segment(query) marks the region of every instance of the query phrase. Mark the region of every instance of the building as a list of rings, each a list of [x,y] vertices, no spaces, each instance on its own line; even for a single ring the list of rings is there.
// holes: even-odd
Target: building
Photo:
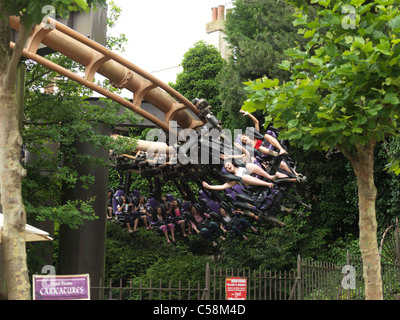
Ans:
[[[217,7],[213,7],[211,10],[212,14],[211,18],[211,22],[206,24],[206,32],[208,36],[207,42],[210,44],[215,46],[220,52],[223,59],[227,59],[231,55],[231,51],[225,39],[226,36],[225,31],[225,27],[226,11],[224,5],[220,5]]]

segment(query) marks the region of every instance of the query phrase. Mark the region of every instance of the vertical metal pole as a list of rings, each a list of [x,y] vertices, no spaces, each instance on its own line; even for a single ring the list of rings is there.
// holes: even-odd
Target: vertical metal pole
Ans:
[[[395,232],[396,256],[396,263],[399,269],[399,281],[400,279],[400,251],[399,234],[399,223],[398,218],[396,218],[395,227]]]
[[[347,249],[346,254],[346,265],[350,265],[350,259],[349,252]],[[350,287],[347,291],[347,300],[351,300],[351,294]]]
[[[204,288],[205,294],[203,295],[204,299],[205,300],[210,300],[210,267],[208,262],[206,266],[205,277],[205,290]]]
[[[301,259],[300,255],[298,255],[297,260],[297,281],[298,279],[297,283],[298,295],[298,300],[302,300],[301,293],[302,278],[301,273],[302,272],[301,267]]]

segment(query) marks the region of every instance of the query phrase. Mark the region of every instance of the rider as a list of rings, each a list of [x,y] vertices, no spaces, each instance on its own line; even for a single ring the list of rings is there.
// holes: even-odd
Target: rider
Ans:
[[[252,231],[256,233],[258,232],[256,228],[255,228],[246,220],[242,218],[243,219],[237,219],[236,217],[232,217],[223,207],[220,207],[219,212],[222,218],[222,220],[220,224],[220,229],[225,233],[229,230],[231,230],[237,235],[245,240],[249,240],[248,239],[241,230],[245,230],[250,227]]]
[[[172,223],[168,223],[168,222],[162,207],[161,206],[157,206],[155,210],[155,213],[152,218],[153,224],[161,231],[162,231],[165,236],[167,240],[167,243],[171,243],[171,241],[168,235],[168,231],[170,231],[172,239],[172,243],[176,243],[174,231],[174,226]]]
[[[221,235],[218,226],[215,222],[208,220],[211,218],[210,214],[206,213],[201,214],[193,204],[190,209],[190,212],[196,222],[192,221],[191,222],[192,227],[197,234],[201,234],[205,238],[212,241],[213,246],[217,246],[217,242],[213,239],[213,235],[218,236],[221,240],[225,241],[227,239]]]
[[[249,145],[265,154],[276,156],[284,154],[287,154],[287,152],[281,145],[277,139],[268,133],[264,135],[265,140],[270,144],[279,150],[279,153],[275,152],[272,150],[263,146],[262,145],[263,141],[260,139],[252,139],[248,136],[246,135],[242,135],[240,139],[243,144]],[[254,126],[258,133],[259,132],[260,132],[259,122],[253,115],[246,111],[240,110],[241,114],[242,112],[244,116],[249,116],[252,120],[254,122]]]
[[[221,155],[222,160],[223,159],[232,158],[243,158],[245,163],[246,163],[246,170],[250,172],[264,177],[270,180],[274,181],[278,178],[279,179],[284,179],[287,181],[295,182],[297,180],[294,178],[290,179],[288,175],[280,172],[276,172],[274,176],[269,174],[259,166],[255,163],[256,161],[254,157],[251,157],[250,152],[238,143],[234,143],[235,147],[236,147],[242,151],[242,155],[229,155],[225,154]]]
[[[275,152],[263,145],[264,141],[256,138],[252,139],[247,135],[241,135],[240,140],[242,144],[250,146],[264,154],[272,156],[285,155],[289,153],[284,149],[276,138],[268,133],[264,135],[264,140],[279,150],[279,153]],[[296,176],[296,180],[299,182],[304,182],[306,178],[300,173],[298,173],[292,168],[284,161],[281,161],[280,168],[287,172],[293,172]],[[241,109],[240,112],[245,116],[249,116],[252,120],[254,122],[254,126],[258,133],[260,130],[259,121],[250,113]]]
[[[238,183],[242,183],[245,187],[252,186],[262,186],[270,188],[273,188],[274,184],[260,179],[251,175],[254,174],[260,175],[265,177],[270,180],[270,176],[261,168],[256,165],[251,163],[247,164],[246,168],[237,166],[231,162],[226,162],[224,167],[228,172],[233,174],[239,178],[238,180],[232,180],[227,182],[222,185],[210,185],[204,181],[202,183],[205,188],[216,190],[222,190],[227,189],[232,187]],[[251,172],[247,169],[247,165],[253,171]]]

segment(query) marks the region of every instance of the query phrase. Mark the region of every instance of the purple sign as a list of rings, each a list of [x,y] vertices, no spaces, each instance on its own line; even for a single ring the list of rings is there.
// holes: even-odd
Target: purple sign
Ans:
[[[89,274],[85,275],[51,276],[33,275],[33,299],[36,300],[90,300],[90,293]]]

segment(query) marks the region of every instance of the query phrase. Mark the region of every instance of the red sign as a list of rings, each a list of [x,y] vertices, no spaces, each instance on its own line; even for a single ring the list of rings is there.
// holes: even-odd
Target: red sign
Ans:
[[[247,279],[245,278],[232,277],[230,278],[226,278],[226,300],[246,300],[247,284]]]

